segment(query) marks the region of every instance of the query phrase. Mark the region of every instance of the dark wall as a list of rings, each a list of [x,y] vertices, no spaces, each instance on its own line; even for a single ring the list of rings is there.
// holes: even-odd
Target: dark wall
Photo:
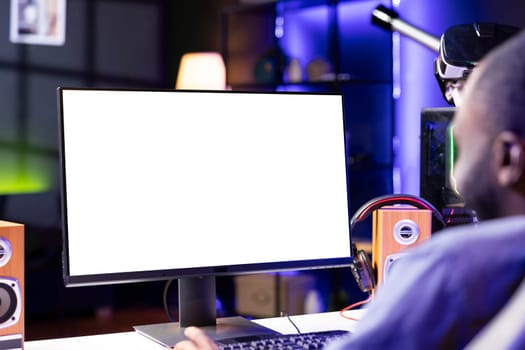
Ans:
[[[167,14],[165,1],[102,1],[71,0],[67,4],[66,44],[62,46],[12,44],[9,40],[9,1],[0,2],[0,105],[0,154],[3,160],[3,166],[0,172],[1,189],[2,193],[39,192],[54,190],[58,187],[56,87],[61,86],[113,86],[136,87],[168,87],[168,67]]]
[[[187,52],[206,51],[221,51],[221,16],[223,8],[237,4],[238,0],[187,0],[183,1],[170,1],[169,5],[172,18],[169,22],[170,64],[170,86],[175,86],[175,83],[179,62],[182,55]]]

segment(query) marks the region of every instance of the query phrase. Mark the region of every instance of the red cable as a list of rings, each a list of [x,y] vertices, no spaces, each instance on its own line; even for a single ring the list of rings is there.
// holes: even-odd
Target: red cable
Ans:
[[[351,320],[355,321],[359,321],[360,320],[349,316],[344,315],[344,312],[352,309],[368,302],[372,300],[373,299],[373,295],[371,293],[368,298],[364,300],[354,303],[341,309],[339,313],[341,317]]]

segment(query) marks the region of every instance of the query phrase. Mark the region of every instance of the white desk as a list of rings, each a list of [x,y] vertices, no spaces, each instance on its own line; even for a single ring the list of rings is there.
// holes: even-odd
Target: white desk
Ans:
[[[163,349],[162,346],[133,331],[127,332],[98,335],[55,339],[31,341],[25,343],[25,350],[88,350],[115,350],[120,349],[155,350]],[[338,311],[325,313],[290,316],[302,333],[316,331],[339,329],[352,331],[357,323],[341,316]],[[282,333],[296,333],[296,330],[286,317],[261,319],[254,321],[259,324]],[[345,315],[359,319],[363,314],[364,310],[345,311]]]

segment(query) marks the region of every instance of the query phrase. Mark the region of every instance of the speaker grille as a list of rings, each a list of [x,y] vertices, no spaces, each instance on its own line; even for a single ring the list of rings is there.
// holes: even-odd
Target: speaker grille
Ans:
[[[395,240],[400,244],[405,245],[410,245],[417,241],[419,237],[419,228],[418,224],[414,221],[409,219],[400,220],[394,225],[393,232]]]
[[[17,322],[20,316],[21,308],[21,300],[20,287],[18,281],[12,279],[4,278],[0,278],[0,328],[7,327],[16,322]]]
[[[0,237],[0,267],[5,265],[6,264],[7,264],[10,259],[12,254],[12,250],[10,242],[5,238],[4,237]]]

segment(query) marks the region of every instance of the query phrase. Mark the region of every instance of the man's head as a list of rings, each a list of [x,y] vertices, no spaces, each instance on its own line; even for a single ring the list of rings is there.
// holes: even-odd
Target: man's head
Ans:
[[[468,207],[476,211],[479,219],[486,219],[517,214],[525,214],[525,31],[522,32],[488,54],[480,63],[468,80],[463,93],[463,103],[457,110],[453,121],[455,142],[458,148],[458,156],[455,166],[455,175],[458,189]]]

